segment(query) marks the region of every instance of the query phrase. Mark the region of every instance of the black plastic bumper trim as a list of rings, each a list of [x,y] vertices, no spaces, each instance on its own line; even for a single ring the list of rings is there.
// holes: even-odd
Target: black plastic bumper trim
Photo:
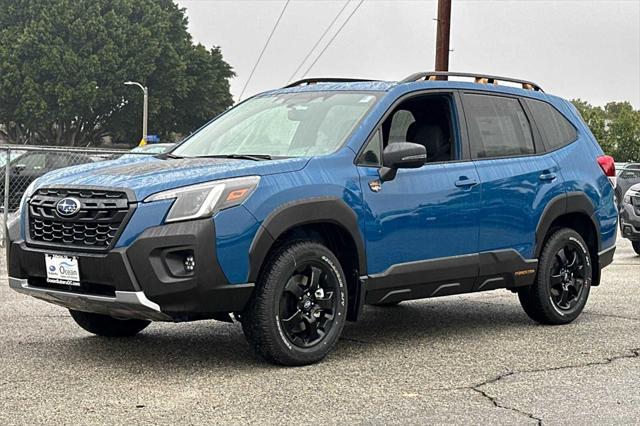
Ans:
[[[614,244],[613,246],[606,249],[598,253],[598,262],[600,269],[602,269],[606,267],[612,263],[614,258],[616,247]]]
[[[23,240],[14,242],[10,245],[9,262],[9,276],[34,283],[29,288],[43,292],[63,292],[81,297],[95,295],[96,287],[103,291],[112,288],[115,295],[121,292],[134,292],[142,294],[151,302],[158,305],[163,314],[174,321],[185,321],[220,317],[220,313],[241,312],[252,295],[254,283],[230,284],[217,261],[214,224],[211,218],[170,224],[148,228],[127,248],[116,249],[104,254],[28,247]],[[82,282],[79,289],[63,289],[40,285],[46,278],[44,253],[63,253],[78,257]],[[192,254],[195,260],[195,271],[175,271],[180,265],[175,256],[181,252]],[[95,306],[91,311],[97,313]]]

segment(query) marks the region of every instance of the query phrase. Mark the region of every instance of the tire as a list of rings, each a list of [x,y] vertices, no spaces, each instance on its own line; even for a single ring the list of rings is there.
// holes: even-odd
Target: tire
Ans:
[[[632,241],[632,245],[634,250],[636,254],[640,255],[640,241]]]
[[[582,237],[575,230],[564,228],[554,232],[546,242],[540,256],[536,278],[533,285],[520,289],[518,294],[521,305],[529,317],[539,323],[553,325],[567,324],[575,320],[584,309],[589,295],[592,279],[592,264],[589,251]]]
[[[130,337],[135,335],[147,327],[150,323],[150,321],[135,319],[117,319],[110,316],[73,310],[69,310],[71,316],[80,327],[89,332],[100,336],[109,337]]]
[[[340,337],[346,318],[348,294],[345,275],[337,258],[326,246],[314,241],[296,241],[285,245],[270,256],[259,278],[253,295],[243,315],[242,327],[249,344],[257,355],[272,363],[289,366],[295,366],[311,364],[323,359],[333,348]]]

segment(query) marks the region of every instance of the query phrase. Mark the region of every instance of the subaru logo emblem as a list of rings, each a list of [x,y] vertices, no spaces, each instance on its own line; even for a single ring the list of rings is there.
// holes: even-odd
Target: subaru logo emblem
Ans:
[[[58,214],[63,217],[69,217],[75,215],[81,208],[81,203],[78,199],[69,197],[61,200],[56,204],[56,210]]]

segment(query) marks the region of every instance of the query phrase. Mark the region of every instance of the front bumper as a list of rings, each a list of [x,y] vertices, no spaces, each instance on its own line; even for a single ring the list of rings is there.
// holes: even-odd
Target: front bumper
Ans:
[[[640,208],[629,203],[622,202],[620,206],[620,229],[623,237],[633,241],[637,241],[640,240]]]
[[[116,291],[113,297],[76,293],[30,286],[27,279],[22,279],[9,277],[9,283],[11,288],[17,291],[51,303],[75,310],[110,315],[116,317],[147,319],[163,321],[172,321],[171,317],[161,312],[160,306],[149,300],[142,291]]]
[[[31,247],[21,240],[11,243],[9,254],[9,268],[10,286],[17,291],[72,309],[109,315],[116,317],[171,321],[183,321],[212,318],[223,318],[225,313],[242,311],[253,291],[254,284],[229,284],[217,261],[214,224],[211,219],[170,224],[148,228],[129,246],[100,254]],[[77,256],[80,269],[81,282],[79,287],[63,286],[46,283],[45,255],[55,253]],[[183,259],[191,255],[195,263],[194,271],[185,270]]]

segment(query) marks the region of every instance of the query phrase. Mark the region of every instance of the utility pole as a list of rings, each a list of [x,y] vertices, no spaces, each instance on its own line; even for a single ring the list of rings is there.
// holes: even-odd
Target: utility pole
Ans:
[[[436,48],[435,71],[449,71],[450,33],[451,0],[438,0],[437,30],[436,43]],[[446,76],[438,79],[446,80]]]

